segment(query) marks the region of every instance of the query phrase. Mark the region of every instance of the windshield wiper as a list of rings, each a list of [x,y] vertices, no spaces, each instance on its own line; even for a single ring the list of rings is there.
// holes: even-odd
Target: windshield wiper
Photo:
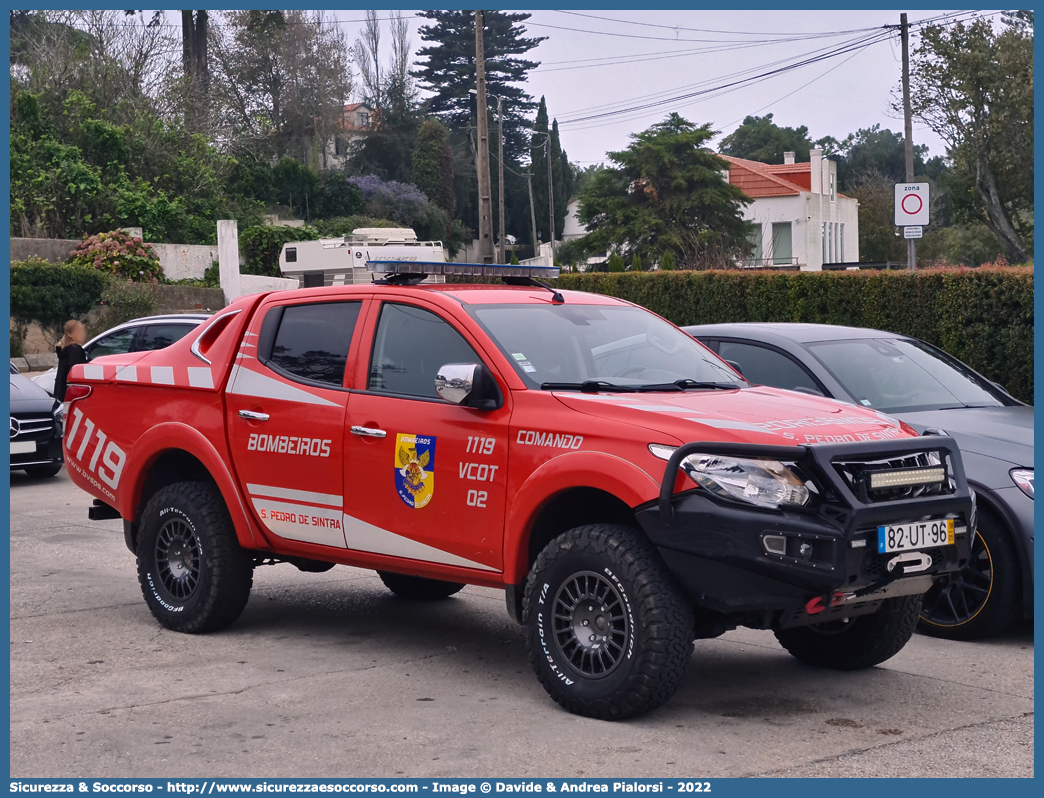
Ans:
[[[636,392],[638,388],[631,386],[622,386],[600,380],[587,380],[579,383],[564,383],[546,382],[541,384],[541,390],[578,390],[585,393],[610,392]]]
[[[647,391],[663,391],[678,390],[701,389],[736,389],[743,387],[734,383],[705,382],[688,379],[680,379],[671,383],[653,384],[638,386],[638,390]]]

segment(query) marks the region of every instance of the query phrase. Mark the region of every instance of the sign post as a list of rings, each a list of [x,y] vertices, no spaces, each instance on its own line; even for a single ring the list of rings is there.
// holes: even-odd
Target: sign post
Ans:
[[[910,247],[909,268],[915,268],[914,239],[922,238],[923,226],[929,224],[929,183],[896,183],[895,188],[895,197],[894,220],[896,226],[904,228],[904,238],[909,239]]]

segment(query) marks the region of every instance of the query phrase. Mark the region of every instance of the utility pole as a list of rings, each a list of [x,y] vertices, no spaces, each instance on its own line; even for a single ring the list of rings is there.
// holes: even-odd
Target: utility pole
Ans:
[[[554,263],[555,232],[554,217],[554,207],[553,188],[550,137],[549,134],[546,140],[548,173],[548,191],[549,213],[549,222],[551,257],[551,267]]]
[[[532,175],[527,172],[527,179],[530,205],[532,226],[532,238],[534,250],[533,257],[539,257],[539,243],[535,212],[535,208],[532,185]]]
[[[905,132],[905,150],[906,182],[911,184],[914,180],[914,154],[912,138],[912,120],[909,79],[909,34],[907,13],[901,13],[902,70],[902,82]],[[916,270],[916,250],[915,239],[911,238],[908,242],[908,270]]]
[[[488,128],[483,36],[484,30],[484,16],[482,11],[475,11],[478,138],[479,242],[479,256],[481,263],[494,263],[491,215],[491,189],[490,182]]]
[[[499,177],[498,181],[499,197],[499,240],[498,263],[502,264],[506,263],[505,250],[505,197],[504,184],[503,111],[502,97],[498,96],[498,117]]]

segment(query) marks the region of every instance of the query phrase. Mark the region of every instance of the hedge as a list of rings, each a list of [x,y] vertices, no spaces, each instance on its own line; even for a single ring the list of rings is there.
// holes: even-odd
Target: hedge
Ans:
[[[679,325],[753,321],[821,323],[880,329],[913,336],[938,346],[1004,387],[1021,400],[1033,404],[1034,388],[1033,362],[1034,302],[1033,269],[1024,267],[984,267],[976,269],[927,269],[915,271],[846,271],[818,272],[696,271],[563,274],[556,283],[559,287],[617,296],[648,308]]]
[[[239,246],[244,258],[242,273],[277,277],[282,276],[279,267],[279,258],[284,245],[291,242],[315,240],[320,237],[315,228],[306,226],[298,227],[264,225],[245,228],[239,235]]]
[[[70,319],[83,319],[97,303],[109,281],[103,272],[90,266],[53,264],[38,258],[31,258],[25,262],[11,262],[10,285],[11,317],[20,325],[36,322],[60,338],[63,325]]]

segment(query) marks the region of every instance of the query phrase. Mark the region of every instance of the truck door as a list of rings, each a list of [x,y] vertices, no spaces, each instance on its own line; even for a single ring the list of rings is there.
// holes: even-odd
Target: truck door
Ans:
[[[266,301],[259,309],[244,336],[226,391],[231,458],[248,501],[264,529],[285,540],[345,548],[342,515],[342,471],[345,414],[350,394],[345,387],[346,364],[352,354],[353,335],[362,302],[310,297],[304,299]]]
[[[446,402],[436,395],[434,380],[439,367],[451,363],[483,363],[475,349],[455,327],[441,315],[417,304],[387,301],[380,306],[364,389],[354,392],[348,414],[347,456],[345,478],[345,531],[348,548],[429,563],[497,572],[502,570],[508,446],[509,395],[499,410],[479,411]]]

